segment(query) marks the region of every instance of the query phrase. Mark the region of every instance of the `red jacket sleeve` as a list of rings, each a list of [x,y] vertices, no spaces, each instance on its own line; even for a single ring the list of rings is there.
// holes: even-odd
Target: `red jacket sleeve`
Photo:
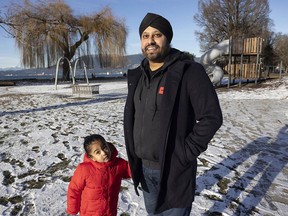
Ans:
[[[67,214],[76,214],[80,211],[81,199],[81,195],[83,190],[85,186],[85,180],[87,176],[87,172],[88,173],[85,168],[85,165],[81,164],[79,164],[76,169],[74,173],[73,177],[72,177],[68,187],[67,198],[67,211],[66,209]]]
[[[126,160],[123,159],[125,163],[124,164],[124,171],[123,178],[126,179],[133,177],[132,176],[129,164]]]

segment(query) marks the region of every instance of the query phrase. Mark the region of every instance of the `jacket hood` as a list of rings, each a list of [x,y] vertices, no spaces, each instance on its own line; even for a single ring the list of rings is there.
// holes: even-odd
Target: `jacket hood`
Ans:
[[[118,152],[114,145],[112,143],[108,142],[107,143],[109,146],[111,153],[111,159],[107,162],[100,163],[92,160],[88,155],[87,153],[84,154],[84,158],[83,161],[85,162],[89,162],[93,164],[93,166],[101,168],[99,167],[102,167],[111,166],[114,162],[118,154]]]
[[[153,119],[158,109],[157,107],[158,89],[162,80],[164,76],[165,75],[163,75],[168,67],[173,64],[177,61],[187,60],[188,58],[187,54],[178,50],[179,49],[171,48],[164,61],[164,64],[159,71],[154,74],[153,76],[159,76],[157,87],[155,89],[155,95],[156,95],[154,103],[154,109]],[[149,83],[150,82],[148,76],[147,76],[149,65],[149,61],[145,58],[144,58],[141,63],[140,67],[143,74],[143,76],[141,77],[139,82],[141,82],[141,88],[139,96],[139,100],[141,100],[141,96],[143,88],[144,85],[151,87]]]

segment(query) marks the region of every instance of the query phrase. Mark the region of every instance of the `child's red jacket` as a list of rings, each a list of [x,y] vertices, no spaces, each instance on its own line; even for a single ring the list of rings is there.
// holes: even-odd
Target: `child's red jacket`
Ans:
[[[131,178],[131,174],[127,160],[117,157],[118,152],[114,146],[110,143],[110,148],[112,153],[111,160],[105,163],[99,163],[91,160],[86,153],[84,157],[84,162],[78,165],[69,184],[67,196],[67,214],[76,214],[80,211],[80,216],[116,216],[117,212],[118,196],[120,191],[121,181],[124,178]]]

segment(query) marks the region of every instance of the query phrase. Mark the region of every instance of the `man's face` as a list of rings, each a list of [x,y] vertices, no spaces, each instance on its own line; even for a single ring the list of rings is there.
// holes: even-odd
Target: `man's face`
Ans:
[[[170,49],[170,45],[167,40],[166,36],[163,34],[157,29],[149,26],[144,31],[141,36],[141,49],[143,54],[149,61],[158,63],[160,62],[164,62],[164,60]]]

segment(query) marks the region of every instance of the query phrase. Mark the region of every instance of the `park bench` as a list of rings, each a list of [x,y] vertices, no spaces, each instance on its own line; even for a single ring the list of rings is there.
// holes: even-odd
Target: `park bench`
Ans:
[[[86,84],[80,84],[82,85],[74,84],[76,85],[72,85],[72,91],[73,97],[84,97],[82,98],[90,97],[88,98],[93,97],[94,94],[99,94],[99,86],[101,85],[96,84],[92,85]]]

